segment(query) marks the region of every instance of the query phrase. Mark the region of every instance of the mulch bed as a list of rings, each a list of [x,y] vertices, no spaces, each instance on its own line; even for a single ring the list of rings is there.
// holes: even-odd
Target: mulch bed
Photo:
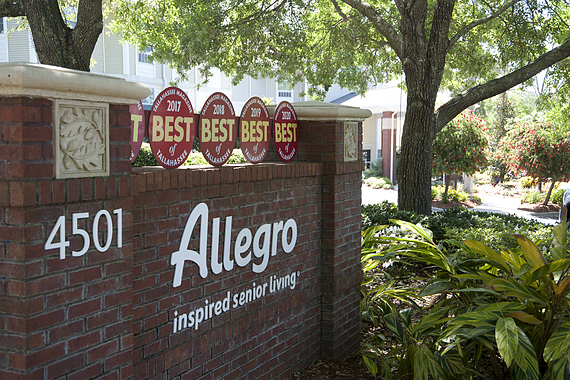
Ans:
[[[450,208],[459,207],[473,208],[477,206],[482,203],[473,200],[465,201],[464,202],[460,201],[451,200],[446,203],[443,203],[440,199],[436,199],[432,201],[432,207],[434,207],[442,209],[446,209]]]
[[[332,361],[325,359],[319,359],[306,369],[300,372],[298,372],[289,377],[289,380],[373,380],[374,378],[366,369],[360,358],[354,357],[343,361]]]
[[[560,210],[560,206],[549,202],[546,206],[541,203],[537,204],[522,203],[518,208],[520,210],[538,213],[545,212],[559,212]]]

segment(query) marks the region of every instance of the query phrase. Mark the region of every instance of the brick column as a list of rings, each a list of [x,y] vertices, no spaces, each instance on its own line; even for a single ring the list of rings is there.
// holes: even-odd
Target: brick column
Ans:
[[[363,169],[362,152],[362,121],[371,115],[370,111],[357,108],[314,102],[293,103],[300,123],[299,161],[322,162],[324,168],[322,180],[322,246],[321,250],[322,304],[321,349],[323,357],[339,360],[354,354],[359,347],[360,321],[358,286],[362,278],[360,259],[361,221],[361,173]]]
[[[144,97],[148,90],[143,85],[129,84],[123,80],[47,66],[23,64],[0,64],[0,246],[0,379],[37,379],[58,378],[66,374],[68,379],[103,378],[125,379],[132,376],[132,200],[129,183],[130,167],[129,157],[130,117],[127,104]],[[108,135],[100,138],[106,142],[103,155],[111,157],[101,168],[107,174],[100,175],[92,171],[98,162],[77,159],[72,153],[79,138],[72,135],[72,129],[83,133],[91,125],[98,125],[95,115],[103,115],[99,119],[108,119]],[[61,129],[59,147],[54,144],[56,137],[55,116],[59,111],[60,123],[71,127],[68,131]],[[122,245],[118,240],[118,209],[122,210]],[[46,242],[63,245],[65,249],[46,249]],[[56,178],[56,156],[61,158],[60,178]],[[97,214],[106,209],[114,228],[108,228],[106,214]],[[98,234],[93,231],[95,215],[99,215]],[[88,246],[78,229],[90,238]],[[79,253],[85,245],[87,252],[72,256],[72,251]],[[106,243],[110,233],[114,235],[108,248]],[[66,116],[64,103],[73,104],[66,109],[71,113]],[[56,151],[67,149],[67,156]],[[91,106],[103,110],[93,112]],[[81,114],[70,115],[77,109]]]

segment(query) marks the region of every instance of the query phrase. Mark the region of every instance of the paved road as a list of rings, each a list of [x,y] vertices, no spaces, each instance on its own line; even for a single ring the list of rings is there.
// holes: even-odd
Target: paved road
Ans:
[[[558,212],[544,213],[534,213],[526,211],[517,210],[521,203],[520,198],[496,196],[490,197],[481,197],[483,203],[473,209],[475,210],[508,214],[512,214],[529,219],[534,219],[547,224],[556,224],[558,219]],[[363,185],[362,190],[362,205],[379,203],[386,200],[397,204],[397,190],[390,190],[376,189]]]

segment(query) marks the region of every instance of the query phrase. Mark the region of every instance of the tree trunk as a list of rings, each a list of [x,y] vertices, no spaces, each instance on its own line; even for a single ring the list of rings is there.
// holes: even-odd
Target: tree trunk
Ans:
[[[410,211],[427,215],[431,214],[431,179],[433,155],[433,145],[434,135],[433,131],[434,119],[434,109],[427,104],[415,103],[408,104],[403,130],[400,160],[398,170],[399,176],[398,209]]]
[[[449,175],[446,173],[444,173],[444,182],[445,186],[443,195],[442,196],[442,201],[443,203],[447,203],[448,201],[448,196],[449,184],[451,179]]]
[[[78,6],[77,21],[73,29],[66,24],[61,14],[57,0],[28,0],[21,3],[28,20],[38,58],[41,63],[56,66],[85,71],[90,71],[90,59],[99,35],[101,34],[103,28],[102,15],[102,0],[80,0]]]
[[[543,204],[545,207],[548,203],[550,199],[551,194],[555,186],[556,182],[557,181],[552,180],[552,183],[546,195],[545,200],[543,203]]]

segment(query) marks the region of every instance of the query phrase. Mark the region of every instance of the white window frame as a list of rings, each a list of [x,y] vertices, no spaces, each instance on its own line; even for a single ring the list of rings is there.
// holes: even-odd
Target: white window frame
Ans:
[[[139,50],[141,49],[137,49],[138,51],[138,63],[140,63],[153,64],[153,63],[149,58],[149,54],[152,53],[152,49],[153,48],[149,47],[144,51]]]
[[[293,99],[294,86],[288,81],[284,80],[278,80],[277,83],[276,88],[277,92],[276,97],[279,100],[283,100],[292,101]]]

